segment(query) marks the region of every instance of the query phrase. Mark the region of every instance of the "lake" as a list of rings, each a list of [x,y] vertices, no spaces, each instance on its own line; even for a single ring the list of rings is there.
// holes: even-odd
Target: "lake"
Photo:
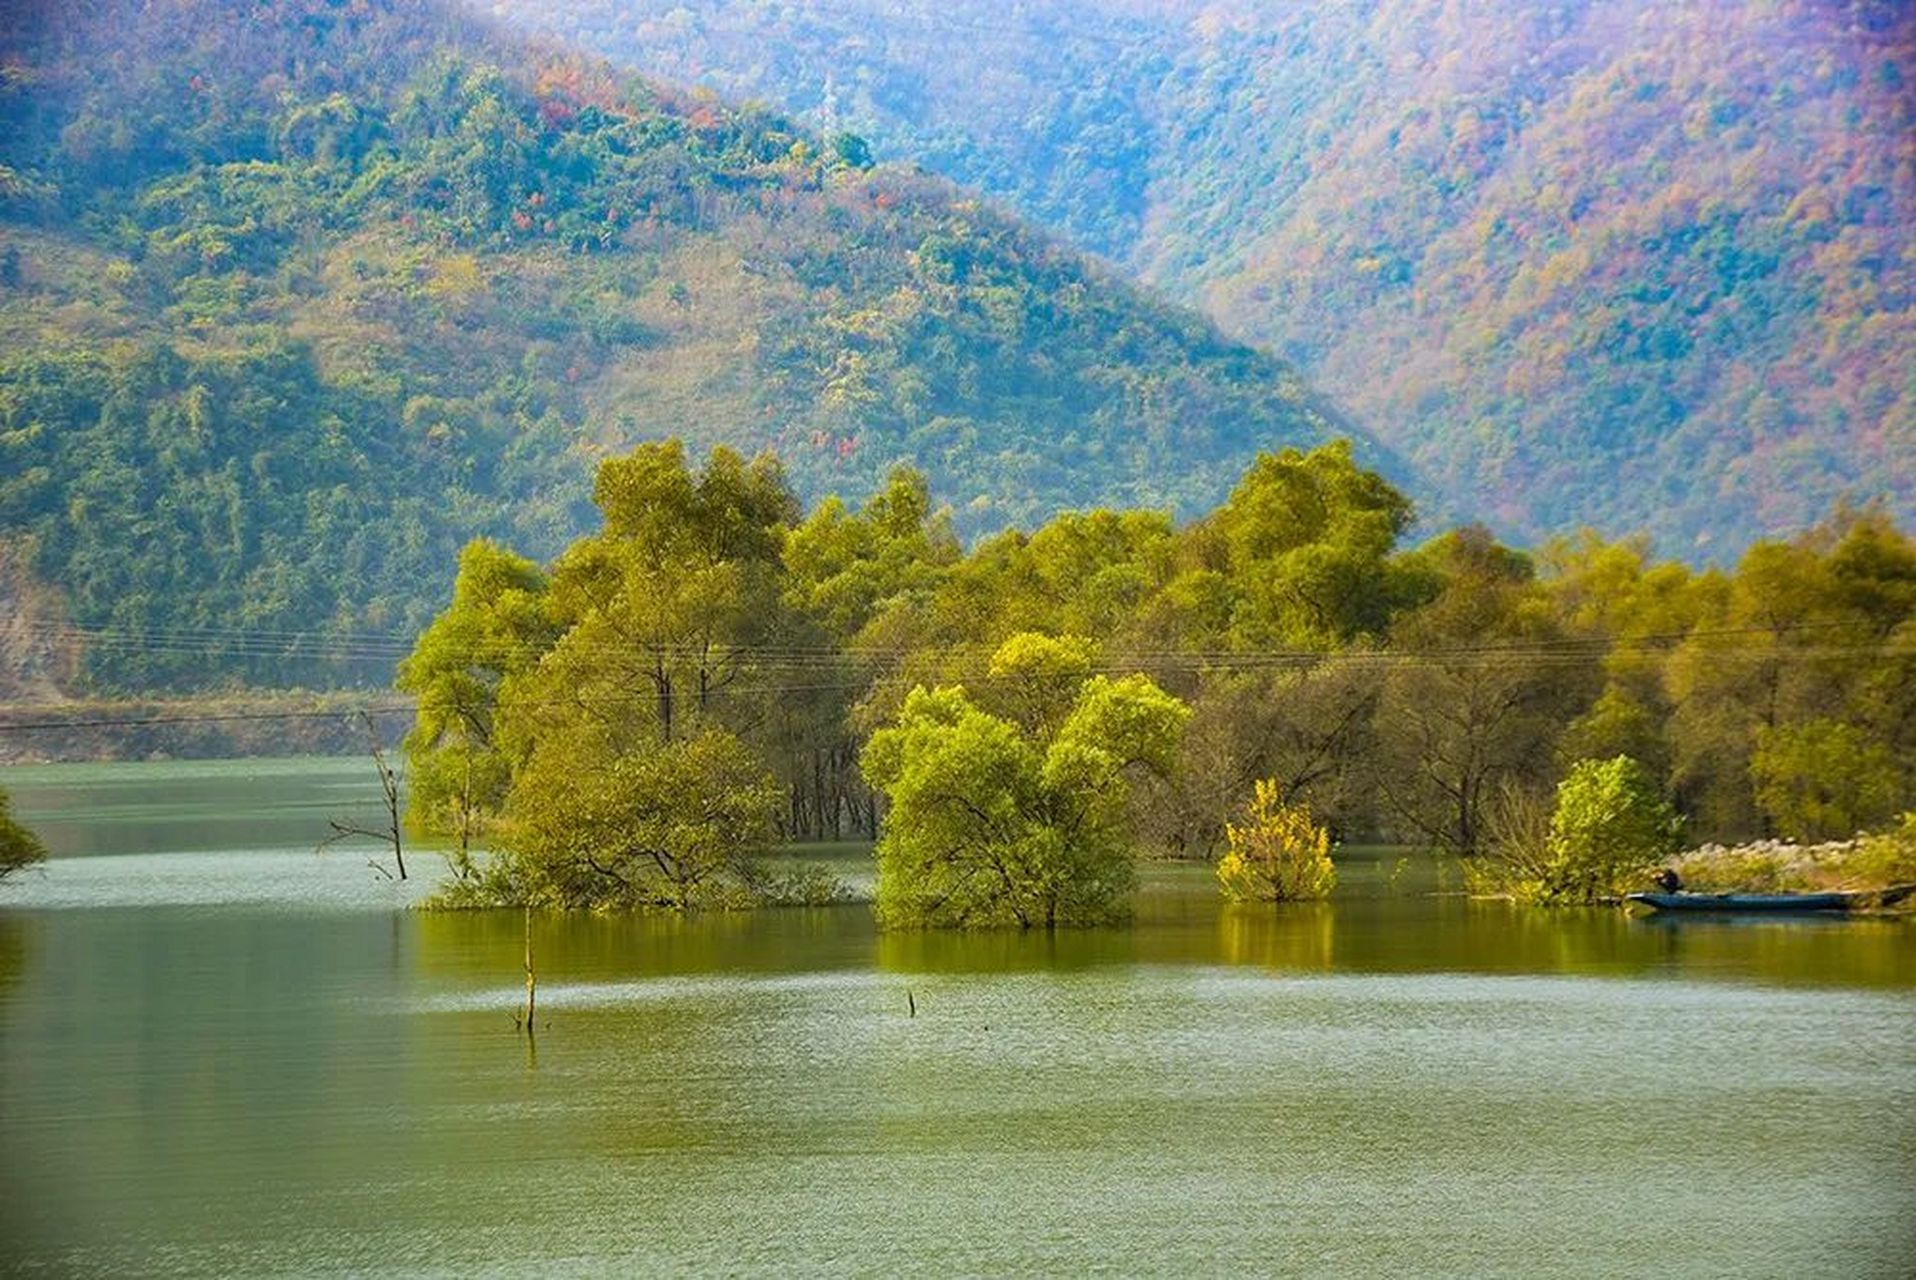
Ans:
[[[1441,864],[1381,850],[1348,853],[1333,903],[1284,909],[1224,908],[1202,868],[1151,868],[1133,927],[1046,935],[879,935],[863,906],[691,918],[536,918],[542,1021],[534,1046],[514,1029],[524,937],[519,913],[429,914],[406,909],[421,885],[380,880],[361,851],[312,852],[330,816],[377,811],[377,782],[363,759],[19,767],[0,777],[57,857],[0,887],[0,1271],[115,1274],[801,1272],[1501,1275],[1896,1276],[1916,1266],[1916,947],[1908,924],[1877,920],[1653,921],[1614,911],[1535,911],[1467,900]]]

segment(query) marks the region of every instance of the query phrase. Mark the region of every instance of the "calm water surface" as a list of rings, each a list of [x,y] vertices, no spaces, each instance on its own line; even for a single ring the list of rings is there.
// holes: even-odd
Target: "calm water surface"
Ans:
[[[0,771],[57,860],[0,888],[0,1271],[115,1274],[805,1272],[1834,1276],[1910,1275],[1916,1259],[1916,939],[1891,921],[1658,924],[1613,912],[1527,913],[1456,897],[1430,864],[1352,854],[1334,905],[1281,911],[1221,909],[1202,874],[1170,868],[1151,875],[1135,928],[1037,937],[878,936],[862,907],[683,920],[538,919],[543,1020],[534,1053],[512,1027],[523,941],[517,914],[427,915],[404,909],[415,889],[379,881],[354,852],[312,853],[329,815],[377,808],[376,784],[363,760],[49,767]]]

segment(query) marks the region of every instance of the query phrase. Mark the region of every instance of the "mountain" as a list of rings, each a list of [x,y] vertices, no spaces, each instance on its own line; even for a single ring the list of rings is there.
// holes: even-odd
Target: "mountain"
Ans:
[[[482,534],[545,557],[582,529],[594,461],[649,437],[778,452],[799,495],[869,493],[896,463],[917,463],[971,533],[1095,502],[1197,510],[1218,500],[1256,451],[1350,433],[1292,370],[947,183],[904,168],[874,168],[859,137],[808,133],[778,115],[637,77],[563,47],[506,35],[456,10],[403,0],[97,0],[5,10],[0,23],[0,533],[38,583],[60,589],[71,622],[117,634],[88,657],[95,681],[126,686],[384,676],[392,655],[365,635],[415,629],[438,606],[456,546]],[[319,661],[299,633],[331,636]]]
[[[1801,529],[1841,497],[1882,499],[1905,521],[1916,507],[1916,10],[1897,0],[1670,3],[1666,0],[1346,0],[1277,4],[1248,0],[815,0],[490,0],[491,13],[575,38],[636,65],[774,102],[825,128],[860,130],[886,158],[912,158],[994,195],[1212,314],[1229,333],[1281,352],[1419,468],[1441,508],[1532,537],[1586,522],[1610,533],[1647,528],[1678,555],[1724,560],[1756,535]]]

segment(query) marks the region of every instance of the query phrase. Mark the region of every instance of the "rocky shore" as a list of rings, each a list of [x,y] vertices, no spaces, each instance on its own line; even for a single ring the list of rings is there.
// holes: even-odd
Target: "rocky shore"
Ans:
[[[1703,892],[1757,892],[1885,891],[1916,882],[1916,814],[1905,814],[1898,825],[1878,834],[1863,833],[1846,840],[1804,843],[1770,839],[1732,845],[1708,844],[1685,851],[1670,863],[1688,889]]]

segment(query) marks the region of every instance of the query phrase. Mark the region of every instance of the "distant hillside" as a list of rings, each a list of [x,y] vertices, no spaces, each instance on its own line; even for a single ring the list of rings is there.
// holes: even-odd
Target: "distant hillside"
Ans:
[[[1776,0],[1764,4],[1635,0],[1337,0],[1282,4],[1251,0],[960,0],[488,0],[489,11],[570,35],[643,67],[767,99],[826,127],[866,131],[884,158],[914,158],[996,195],[1206,309],[1236,335],[1272,344],[1418,465],[1447,507],[1529,536],[1587,521],[1611,532],[1647,527],[1677,554],[1724,558],[1756,534],[1809,524],[1839,496],[1884,497],[1905,521],[1916,513],[1916,10],[1900,0]]]
[[[775,115],[641,80],[569,51],[497,36],[464,16],[402,0],[98,0],[0,15],[0,532],[38,580],[63,590],[72,622],[145,637],[135,648],[94,650],[89,669],[108,684],[197,684],[225,673],[263,680],[383,677],[390,657],[349,637],[418,626],[438,604],[456,545],[481,533],[546,556],[580,530],[592,461],[647,437],[779,451],[800,494],[865,493],[898,461],[923,465],[967,532],[1036,519],[1062,506],[1110,502],[1191,510],[1217,501],[1255,451],[1345,432],[1283,363],[1227,341],[1193,313],[1160,303],[941,181],[872,166],[859,138],[809,134]],[[337,635],[344,662],[301,661],[271,636],[320,628]]]

